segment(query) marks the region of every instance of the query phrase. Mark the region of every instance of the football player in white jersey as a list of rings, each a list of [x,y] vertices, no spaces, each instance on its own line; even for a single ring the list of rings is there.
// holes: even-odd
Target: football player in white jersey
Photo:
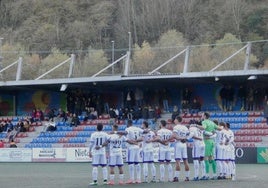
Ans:
[[[168,175],[169,181],[172,181],[173,179],[173,171],[171,163],[170,165],[171,157],[171,152],[170,141],[172,138],[172,131],[166,128],[166,122],[165,120],[161,120],[160,123],[160,130],[157,131],[157,136],[155,139],[156,142],[159,142],[159,154],[160,172],[160,181],[162,182],[166,181],[164,180],[165,174],[165,163],[168,168]]]
[[[141,158],[141,154],[140,145],[142,141],[142,135],[144,131],[144,130],[138,127],[133,126],[132,124],[132,120],[128,120],[128,124],[126,130],[125,129],[127,141],[128,145],[127,146],[127,162],[128,162],[130,178],[128,182],[127,181],[128,184],[137,183],[141,183],[141,168],[140,164]],[[136,182],[135,179],[135,168],[136,170]]]
[[[180,172],[181,168],[180,166],[180,162],[182,159],[185,167],[185,181],[189,181],[189,177],[190,173],[188,161],[187,151],[187,147],[186,140],[189,135],[189,131],[187,127],[181,123],[182,121],[182,117],[178,116],[177,116],[174,121],[175,125],[173,129],[173,137],[174,137],[176,141],[175,146],[174,155],[176,163],[176,167],[174,177],[173,182],[178,182],[179,180]]]
[[[108,175],[107,168],[106,148],[104,147],[107,145],[108,135],[106,132],[102,131],[103,129],[103,124],[99,123],[97,125],[97,131],[93,133],[92,134],[90,138],[90,147],[89,154],[91,158],[92,156],[92,164],[93,168],[92,172],[92,176],[93,182],[89,185],[97,185],[98,171],[98,166],[100,166],[102,167],[103,175],[103,184],[107,184],[107,179]]]
[[[144,121],[142,124],[142,128],[145,130],[147,130],[147,133],[144,133],[143,136],[142,148],[143,154],[143,168],[144,182],[147,183],[148,181],[148,166],[150,165],[151,172],[152,176],[152,182],[155,182],[156,180],[156,168],[154,162],[154,144],[153,142],[156,136],[154,132],[149,129],[149,125],[147,121]]]
[[[232,180],[235,180],[236,171],[235,158],[235,150],[234,135],[233,131],[230,128],[230,124],[228,123],[227,122],[225,128],[226,132],[225,138],[226,136],[225,144],[227,148],[226,147],[227,163],[227,167],[228,165],[227,172],[227,178],[232,178]]]
[[[125,141],[126,143],[126,137],[122,135],[117,134],[118,129],[118,125],[114,124],[113,127],[113,133],[109,135],[108,139],[109,147],[109,158],[110,176],[110,180],[108,183],[109,185],[113,185],[115,184],[114,180],[115,176],[114,167],[117,166],[119,170],[119,184],[122,185],[124,184],[124,180],[123,163],[122,146]]]
[[[196,123],[198,122],[192,122],[192,123],[190,126],[189,131],[190,133],[187,139],[193,139],[192,158],[193,158],[194,170],[194,181],[198,181],[199,179],[199,172],[201,168],[201,177],[203,177],[206,175],[205,168],[204,155],[205,157],[205,144],[203,138],[203,131],[196,127]]]
[[[219,125],[222,129],[223,130],[216,130],[216,137],[215,142],[216,146],[215,159],[217,165],[218,179],[224,179],[225,177],[225,170],[227,167],[227,163],[225,162],[226,158],[226,152],[225,139],[226,139],[224,135],[225,135],[226,130],[222,128],[224,128],[225,127],[225,123],[224,122],[220,122]]]

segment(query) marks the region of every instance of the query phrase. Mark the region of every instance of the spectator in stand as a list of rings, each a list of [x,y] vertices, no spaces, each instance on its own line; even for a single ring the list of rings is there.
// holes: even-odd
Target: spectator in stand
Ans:
[[[240,110],[243,111],[246,109],[246,99],[247,93],[246,88],[242,85],[241,84],[238,90],[237,98],[240,105]]]
[[[261,88],[255,88],[254,91],[254,110],[257,110],[258,111],[262,109],[263,100],[265,99],[265,95],[263,89]]]
[[[127,114],[129,113],[129,109],[127,107],[123,109],[122,110],[122,119],[125,120],[127,119]]]
[[[4,130],[5,126],[3,122],[0,122],[0,132],[1,134]]]
[[[144,105],[143,104],[143,100],[144,96],[143,92],[140,88],[136,88],[134,95],[135,99],[136,107]]]
[[[64,122],[68,119],[67,118],[65,111],[60,108],[59,108],[57,116],[57,121],[60,122]]]
[[[17,148],[17,146],[14,140],[12,139],[10,143],[10,146],[8,147],[13,148]]]
[[[74,113],[75,103],[73,96],[70,94],[68,94],[67,99],[67,110],[71,112],[72,113]]]
[[[86,112],[86,106],[87,100],[83,95],[80,108],[80,114],[77,115],[81,115]]]
[[[123,110],[124,112],[123,108],[119,108],[118,113],[118,118],[119,120],[123,120]]]
[[[76,97],[74,103],[74,113],[75,113],[79,115],[81,114],[81,108],[80,110],[81,105],[81,101],[79,97]]]
[[[201,105],[199,101],[195,98],[194,99],[191,105],[191,114],[196,114],[201,111]]]
[[[9,132],[13,130],[14,128],[14,126],[11,121],[5,121],[5,132]]]
[[[146,120],[149,118],[149,111],[147,106],[144,106],[142,109],[142,117],[145,121]]]
[[[98,112],[94,109],[96,108],[92,107],[90,108],[90,112],[88,118],[88,119],[93,120],[94,120],[98,118]]]
[[[157,119],[160,118],[161,118],[161,108],[160,110],[159,106],[155,106],[155,114]]]
[[[234,99],[234,88],[230,85],[228,85],[227,88],[226,103],[227,103],[226,106],[226,111],[232,111],[233,107]]]
[[[47,119],[45,120],[48,120],[55,117],[55,109],[51,108],[53,109],[49,109],[47,113],[45,118]]]
[[[192,94],[192,90],[191,92],[187,86],[183,91],[182,96],[182,101],[185,101],[189,104],[191,100]]]
[[[133,115],[133,119],[136,120],[143,118],[142,117],[142,108],[139,106],[137,110],[134,111]]]
[[[268,87],[267,87],[265,88],[264,89],[264,93],[265,97],[264,98],[266,102],[268,99]]]
[[[266,104],[264,106],[264,116],[266,119],[266,123],[268,126],[268,100],[266,100]]]
[[[36,112],[36,121],[43,121],[44,119],[44,115],[41,109],[37,109]]]
[[[21,132],[26,132],[25,128],[24,127],[24,122],[20,120],[17,124],[16,126],[18,127],[18,131]]]
[[[27,119],[26,118],[23,122],[23,132],[25,132],[29,131],[30,127],[30,121]]]
[[[151,119],[155,119],[156,117],[155,109],[151,106],[149,105],[148,111],[149,111],[148,115],[150,116],[147,118]]]
[[[221,99],[222,110],[225,111],[227,111],[227,89],[225,85],[221,88],[221,89],[219,94]]]
[[[171,117],[173,123],[175,119],[175,118],[180,115],[179,109],[177,105],[174,105],[172,114]]]
[[[135,109],[131,108],[127,115],[127,119],[129,120],[133,120],[133,114],[134,110]]]
[[[17,128],[16,126],[13,130],[9,131],[8,136],[9,141],[10,143],[12,139],[13,140],[16,136],[18,132]]]
[[[76,126],[80,125],[80,122],[78,117],[75,113],[73,114],[72,115],[70,124],[71,128],[73,126],[78,127]]]
[[[125,106],[130,109],[131,109],[133,105],[134,95],[133,97],[133,93],[129,88],[128,90],[125,97]]]
[[[36,109],[33,109],[31,115],[31,123],[36,121]]]
[[[4,144],[3,140],[0,140],[0,148],[4,148]]]
[[[110,118],[114,119],[118,118],[117,117],[115,110],[116,109],[110,108],[109,110],[109,114]]]
[[[247,110],[249,111],[253,111],[254,109],[254,89],[251,87],[250,87],[247,94]]]
[[[167,89],[164,88],[161,92],[160,95],[161,101],[162,99],[163,108],[164,112],[168,112],[169,113],[170,112],[169,107],[169,99],[168,101],[169,97],[169,94],[167,90]]]
[[[47,125],[46,131],[56,131],[57,129],[56,124],[54,120],[55,119],[50,119],[50,120]]]
[[[188,100],[183,100],[181,106],[181,113],[185,114],[189,113],[189,111],[190,107],[188,102],[186,101]]]

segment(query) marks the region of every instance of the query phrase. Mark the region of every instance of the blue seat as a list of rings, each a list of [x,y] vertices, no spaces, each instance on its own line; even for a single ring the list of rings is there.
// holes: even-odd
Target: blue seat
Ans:
[[[65,122],[59,122],[58,121],[57,126],[65,126]]]
[[[19,117],[15,116],[17,117],[13,117],[12,120],[13,121],[19,121]]]
[[[241,112],[241,116],[245,117],[248,116],[248,112]]]

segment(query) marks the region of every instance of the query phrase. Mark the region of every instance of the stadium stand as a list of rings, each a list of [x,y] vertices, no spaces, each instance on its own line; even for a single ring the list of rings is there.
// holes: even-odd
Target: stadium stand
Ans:
[[[96,129],[97,123],[104,123],[104,131],[111,131],[111,122],[108,116],[99,118],[100,119],[83,122],[78,127],[71,127],[67,122],[57,122],[57,130],[52,132],[43,132],[43,124],[40,122],[33,122],[30,126],[29,131],[25,132],[19,132],[16,136],[15,141],[20,148],[35,148],[39,147],[43,148],[60,147],[85,147],[89,145],[89,140],[90,136]],[[210,112],[212,120],[217,119],[218,121],[229,122],[231,125],[231,129],[234,130],[236,147],[245,147],[268,146],[268,127],[262,112],[232,111],[230,112],[214,111]],[[187,124],[192,120],[199,120],[201,116],[200,114],[183,114],[183,123]],[[1,117],[0,121],[10,120],[14,124],[24,117]],[[9,133],[3,132],[0,135],[0,139],[4,140],[5,143],[5,147],[9,147],[8,139],[7,138]],[[168,128],[172,129],[173,124],[170,118],[171,114],[166,114],[160,119],[166,119],[168,123]],[[127,127],[125,123],[122,119],[119,123],[119,130],[123,130]],[[140,126],[142,123],[143,119],[133,121],[133,125]],[[149,124],[156,129],[157,123],[153,120],[149,120]],[[78,117],[82,120],[82,116]]]

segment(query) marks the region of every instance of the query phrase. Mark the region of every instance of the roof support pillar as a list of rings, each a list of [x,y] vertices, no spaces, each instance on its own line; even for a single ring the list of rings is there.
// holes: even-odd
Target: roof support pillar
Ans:
[[[20,80],[21,79],[22,65],[22,60],[23,62],[22,57],[19,57],[17,69],[16,77],[16,81]]]

